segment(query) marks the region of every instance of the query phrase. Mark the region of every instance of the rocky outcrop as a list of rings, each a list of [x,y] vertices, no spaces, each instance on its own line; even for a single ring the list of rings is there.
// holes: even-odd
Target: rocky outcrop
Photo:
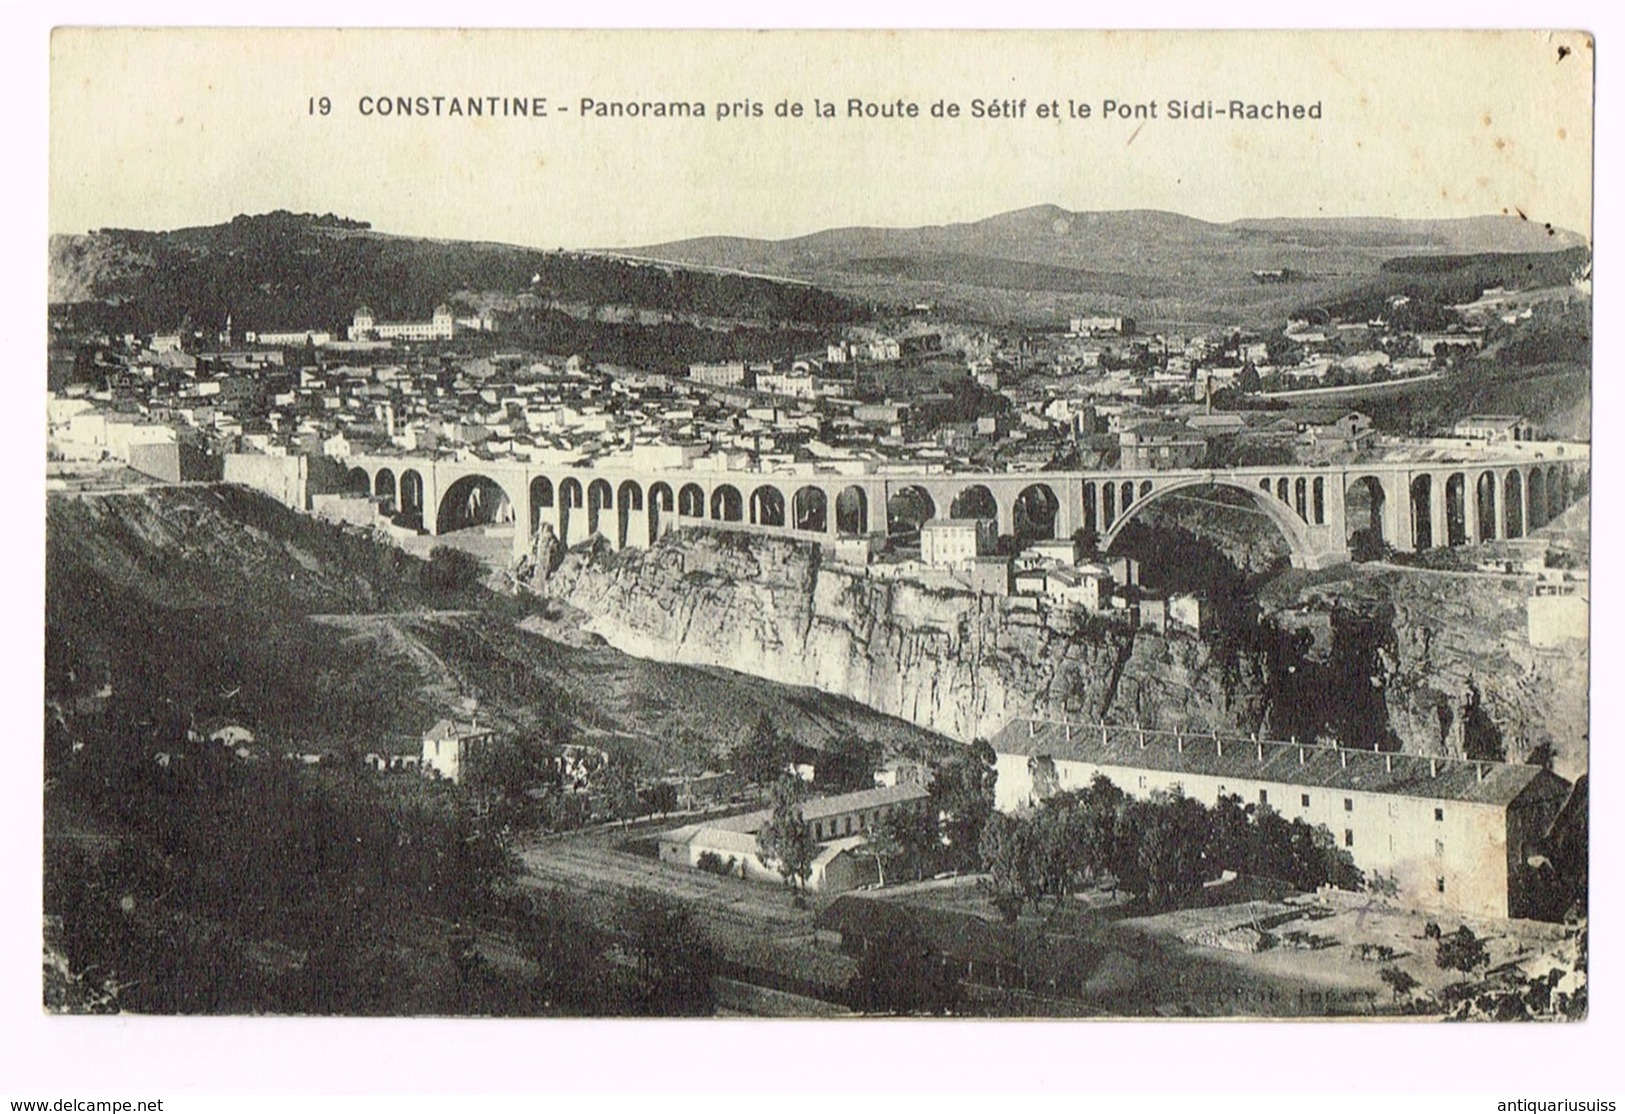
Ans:
[[[1260,722],[1259,691],[1248,668],[1222,668],[1210,649],[1195,638],[1142,633],[1073,612],[1023,610],[1006,599],[877,578],[822,562],[817,546],[739,534],[684,531],[649,549],[592,555],[573,550],[546,581],[544,592],[586,613],[588,628],[625,653],[658,660],[722,667],[837,694],[958,739],[990,736],[1012,718],[1030,713],[1152,725],[1251,730]]]
[[[1522,761],[1541,745],[1550,746],[1558,774],[1572,778],[1586,770],[1588,734],[1588,656],[1583,641],[1559,650],[1533,648],[1526,633],[1530,583],[1522,578],[1416,570],[1353,567],[1319,575],[1307,586],[1290,588],[1273,606],[1359,614],[1384,628],[1381,647],[1372,663],[1370,683],[1379,687],[1388,728],[1406,752],[1463,755],[1482,747],[1497,748],[1511,761]]]

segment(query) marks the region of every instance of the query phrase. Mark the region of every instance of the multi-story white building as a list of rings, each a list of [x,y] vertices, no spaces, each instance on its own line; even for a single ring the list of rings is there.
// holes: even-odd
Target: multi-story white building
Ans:
[[[389,340],[424,341],[453,339],[456,327],[455,317],[449,305],[441,304],[436,307],[428,322],[378,322],[370,307],[362,306],[356,310],[348,334],[348,340],[355,341],[374,339]]]
[[[1286,818],[1325,826],[1362,871],[1392,876],[1407,904],[1493,917],[1530,916],[1535,878],[1549,829],[1571,794],[1571,783],[1538,766],[1395,754],[1324,746],[1022,719],[1007,725],[992,742],[997,758],[996,808],[1011,813],[1030,806],[1052,792],[1084,789],[1099,772],[1132,797],[1173,790],[1210,804],[1227,795],[1238,795],[1244,803],[1269,806]]]
[[[992,554],[997,542],[997,523],[990,519],[963,518],[959,519],[930,519],[923,523],[920,530],[921,562],[931,566],[956,565],[973,561],[976,557]]]
[[[698,363],[689,366],[689,379],[715,387],[730,387],[747,385],[748,370],[744,362],[726,362],[714,364]]]

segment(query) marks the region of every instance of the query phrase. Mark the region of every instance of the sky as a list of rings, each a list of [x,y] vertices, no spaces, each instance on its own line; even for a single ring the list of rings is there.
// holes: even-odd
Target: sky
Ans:
[[[400,234],[503,241],[545,247],[632,246],[713,233],[778,238],[847,225],[908,226],[970,220],[1045,202],[1076,210],[1158,208],[1216,221],[1247,217],[1349,215],[1452,217],[1513,212],[1585,233],[1590,227],[1592,51],[1588,35],[1531,33],[805,32],[131,30],[59,29],[51,38],[50,230],[69,233],[110,226],[160,229],[212,223],[269,209],[339,213]],[[546,118],[381,117],[364,97],[546,97]],[[1303,105],[1301,120],[1172,118],[1172,101]],[[581,100],[702,104],[705,118],[583,117]],[[914,104],[918,117],[852,116],[850,102]],[[975,116],[975,101],[1020,108],[1021,115]],[[817,117],[815,100],[835,105],[835,119]],[[743,106],[718,119],[719,103]]]

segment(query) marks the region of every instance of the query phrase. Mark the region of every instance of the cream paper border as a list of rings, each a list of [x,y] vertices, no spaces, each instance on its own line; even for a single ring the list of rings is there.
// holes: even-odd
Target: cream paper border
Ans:
[[[1587,1026],[1563,1034],[1563,1046],[1519,1026],[1428,1031],[1373,1026],[1358,1034],[1291,1026],[1206,1028],[1201,1034],[1176,1028],[1011,1026],[892,1026],[888,1032],[843,1033],[840,1025],[786,1035],[782,1026],[728,1026],[726,1039],[669,1026],[512,1026],[370,1023],[356,1024],[123,1020],[114,1026],[43,1025],[37,1013],[37,904],[32,918],[8,934],[8,988],[21,987],[23,998],[7,995],[9,1057],[19,1080],[74,1080],[73,1092],[102,1094],[144,1086],[216,1093],[356,1089],[530,1090],[570,1087],[678,1090],[794,1089],[935,1090],[1211,1090],[1433,1089],[1505,1092],[1522,1081],[1530,1092],[1552,1090],[1555,1075],[1571,1088],[1616,1078],[1612,1023],[1595,1014]],[[107,223],[167,227],[271,207],[344,209],[343,203],[309,200],[320,195],[267,156],[259,171],[294,188],[262,203],[224,201],[234,185],[251,197],[258,175],[225,173],[212,154],[191,165],[198,146],[171,143],[163,130],[130,125],[145,100],[149,116],[181,79],[165,70],[126,74],[135,99],[112,118],[88,125],[122,152],[117,157],[78,151],[68,184],[52,173],[53,207],[45,219],[46,76],[43,36],[51,20],[100,22],[137,16],[125,8],[102,4],[36,10],[22,20],[21,41],[6,47],[7,70],[18,84],[15,175],[7,195],[24,206],[6,283],[19,336],[34,336],[42,312],[37,241],[46,230],[75,231]],[[1507,157],[1490,181],[1415,171],[1443,166],[1428,160],[1426,135],[1417,161],[1395,148],[1369,162],[1347,194],[1331,191],[1330,213],[1374,210],[1338,207],[1353,198],[1394,197],[1401,215],[1422,215],[1433,191],[1490,189],[1493,206],[1470,206],[1467,211],[1498,211],[1508,201],[1560,226],[1585,229],[1590,221],[1589,192],[1578,187],[1590,174],[1552,169],[1540,136],[1519,130],[1511,138],[1531,142],[1521,175]],[[1391,4],[1342,15],[1275,6],[1223,16],[1279,24],[1315,19],[1454,22],[1544,20],[1599,29],[1609,18],[1584,10],[1579,19],[1559,19],[1573,9],[1457,5],[1444,14]],[[257,15],[312,24],[396,15],[404,22],[492,21],[491,9],[407,7],[391,13],[295,2]],[[1000,204],[911,217],[897,212],[940,191],[950,199],[978,193],[958,183],[943,192],[926,176],[911,196],[868,218],[879,223],[977,218],[999,210]],[[1442,72],[1423,58],[1421,66],[1372,63],[1382,79],[1432,95]],[[1481,100],[1505,79],[1469,56],[1444,69]],[[281,111],[261,111],[238,125],[269,152],[286,150]],[[37,782],[26,769],[14,782],[24,848],[37,836]],[[816,1062],[845,1066],[826,1077],[783,1078],[786,1043],[816,1051]],[[1209,184],[1189,195],[1203,205],[1249,194],[1293,200],[1293,191],[1257,183],[1216,190]],[[403,204],[361,215],[392,231],[431,233],[405,216],[445,208]],[[31,417],[21,423],[16,466],[23,474],[36,467],[43,443]],[[111,215],[94,204],[95,193],[159,203],[143,214]],[[209,21],[229,14],[215,6],[167,4],[157,18]],[[29,708],[38,695],[37,671],[24,651],[14,706]],[[37,855],[14,857],[13,892],[37,893]],[[748,177],[757,160],[687,180],[697,187]],[[766,235],[791,234],[827,226],[816,206],[793,227],[765,226]],[[16,627],[30,629],[39,612],[37,592],[23,594]],[[177,217],[161,206],[172,191],[206,203]],[[1071,181],[1069,195],[1033,199],[1090,208],[1086,186]],[[725,1044],[737,1067],[721,1074],[699,1070]],[[1101,13],[1101,19],[1166,21],[1166,11]],[[1270,1048],[1268,1077],[1243,1070],[1263,1043]],[[966,24],[1007,20],[1010,12],[958,11]],[[1605,308],[1599,303],[1599,365],[1610,350]],[[1279,65],[1278,60],[1248,56],[1235,67],[1249,72]],[[1606,600],[1598,609],[1598,653],[1609,642]],[[22,516],[42,521],[43,503],[27,492]],[[1214,18],[1202,9],[1177,9],[1174,18],[1193,23]],[[632,22],[668,21],[667,12],[641,8]],[[730,20],[749,23],[785,18],[736,11]],[[491,233],[492,237],[552,245],[554,238]],[[536,213],[553,194],[544,191],[517,209]],[[1520,91],[1538,86],[1537,67],[1511,85]],[[844,16],[851,23],[876,19],[868,4]],[[1089,1064],[1077,1066],[1079,1035],[1089,1037]],[[1373,53],[1391,60],[1384,33],[1374,33]],[[1599,692],[1594,723],[1612,706],[1606,687]],[[532,15],[506,8],[495,21],[519,23]],[[1561,204],[1552,191],[1554,178],[1571,178]],[[1108,162],[1091,160],[1080,177],[1098,177]],[[745,201],[716,209],[722,217],[747,212]],[[1605,812],[1597,817],[1600,848],[1611,825]],[[606,19],[597,8],[579,13],[583,23]],[[1606,516],[1597,523],[1599,549],[1609,535]],[[903,1049],[901,1059],[883,1061],[877,1050]],[[477,164],[460,172],[466,182],[485,173]],[[1015,15],[1042,24],[1060,13]],[[1599,419],[1612,394],[1598,389]],[[1607,141],[1599,143],[1601,166],[1610,165]],[[1325,166],[1347,170],[1346,152]],[[769,218],[786,207],[758,204]],[[1514,92],[1504,100],[1514,113],[1521,96]],[[1166,206],[1205,216],[1192,204]],[[38,557],[20,563],[38,574]],[[475,236],[468,227],[442,234]],[[1599,475],[1612,470],[1599,456]],[[892,13],[898,22],[921,16]],[[1116,158],[1116,143],[1100,149]]]

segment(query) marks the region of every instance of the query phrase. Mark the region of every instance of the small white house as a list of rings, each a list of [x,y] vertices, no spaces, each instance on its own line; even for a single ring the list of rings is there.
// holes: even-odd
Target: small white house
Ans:
[[[459,723],[449,719],[441,719],[423,736],[421,766],[425,773],[435,773],[457,783],[461,778],[465,761],[471,749],[495,734],[492,730],[479,728],[475,722]]]

